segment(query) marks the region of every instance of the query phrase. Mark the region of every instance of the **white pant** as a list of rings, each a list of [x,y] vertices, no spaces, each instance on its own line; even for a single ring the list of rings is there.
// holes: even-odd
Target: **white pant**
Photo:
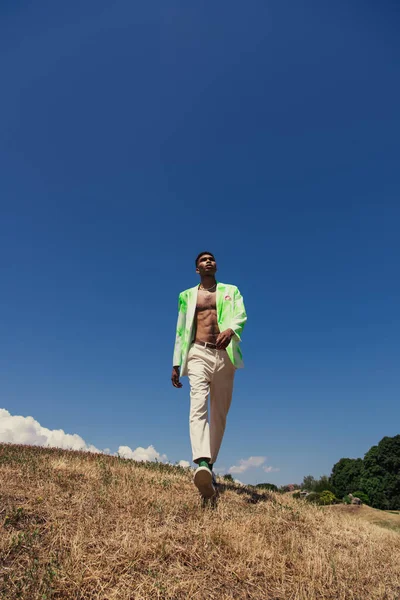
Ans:
[[[212,464],[216,461],[224,433],[227,415],[231,404],[235,369],[226,351],[212,349],[193,344],[189,350],[188,359],[188,374],[190,385],[190,436],[192,448],[193,461],[203,458],[209,460]],[[210,393],[210,423],[208,417],[208,397]]]

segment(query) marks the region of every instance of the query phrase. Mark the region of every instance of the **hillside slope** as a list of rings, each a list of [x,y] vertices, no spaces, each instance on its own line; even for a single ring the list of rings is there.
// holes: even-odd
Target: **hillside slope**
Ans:
[[[400,533],[400,511],[387,511],[376,509],[366,505],[356,506],[358,505],[349,505],[339,504],[325,507],[325,511],[338,511],[342,513],[350,515],[357,519],[391,529]]]
[[[45,600],[52,599],[73,600],[228,599],[297,600],[398,600],[400,596],[400,534],[354,518],[350,515],[305,504],[289,497],[273,493],[259,494],[252,489],[230,485],[223,487],[218,507],[202,509],[189,470],[155,463],[140,463],[107,456],[21,446],[0,445],[0,598],[5,599]]]

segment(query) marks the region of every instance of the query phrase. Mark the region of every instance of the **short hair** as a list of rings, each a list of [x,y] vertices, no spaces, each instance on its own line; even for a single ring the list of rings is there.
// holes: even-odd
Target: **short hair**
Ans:
[[[197,268],[198,264],[198,260],[204,255],[210,255],[214,260],[215,262],[215,258],[213,254],[213,253],[206,251],[199,253],[195,260],[195,264]]]

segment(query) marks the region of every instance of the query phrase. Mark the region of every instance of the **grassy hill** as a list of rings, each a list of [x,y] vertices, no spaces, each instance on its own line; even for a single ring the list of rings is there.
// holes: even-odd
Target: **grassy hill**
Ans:
[[[338,511],[344,514],[352,515],[356,519],[357,519],[396,531],[400,534],[400,511],[387,511],[375,509],[366,505],[359,506],[339,504],[326,507],[326,510]]]
[[[400,600],[400,535],[395,527],[391,530],[358,517],[360,511],[312,506],[285,495],[258,492],[253,488],[243,488],[230,484],[223,486],[217,507],[202,508],[189,470],[155,463],[140,463],[107,456],[25,446],[0,445],[0,599],[7,600],[22,598],[28,600],[60,599],[64,600],[235,599],[292,600]]]

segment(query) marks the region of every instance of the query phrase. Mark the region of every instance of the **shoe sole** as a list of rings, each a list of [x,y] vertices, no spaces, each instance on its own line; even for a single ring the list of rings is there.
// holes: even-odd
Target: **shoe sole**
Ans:
[[[209,470],[205,467],[199,467],[195,474],[194,479],[195,486],[196,486],[203,498],[210,498],[215,495],[215,490],[212,483],[212,476]]]

